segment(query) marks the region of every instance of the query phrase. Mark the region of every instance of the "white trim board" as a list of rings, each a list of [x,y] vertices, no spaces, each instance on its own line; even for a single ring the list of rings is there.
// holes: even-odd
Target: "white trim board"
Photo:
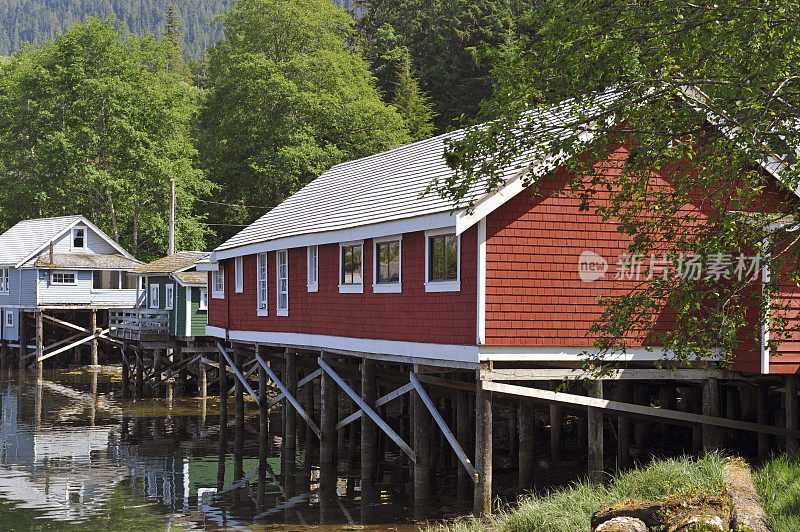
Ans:
[[[544,346],[540,347],[522,346],[487,346],[483,345],[478,348],[480,362],[494,361],[547,362],[573,362],[583,360],[586,353],[596,351],[590,347],[562,347],[558,346],[552,347]],[[667,351],[660,347],[646,348],[628,348],[625,353],[617,353],[610,356],[605,360],[612,361],[652,362],[658,360],[672,358]]]
[[[404,356],[411,358],[423,358],[440,360],[477,363],[478,347],[471,345],[439,344],[358,338],[297,333],[289,333],[227,330],[219,327],[206,325],[206,335],[225,339],[227,334],[227,338],[233,341],[281,344],[308,347],[319,349],[333,349],[356,352]]]

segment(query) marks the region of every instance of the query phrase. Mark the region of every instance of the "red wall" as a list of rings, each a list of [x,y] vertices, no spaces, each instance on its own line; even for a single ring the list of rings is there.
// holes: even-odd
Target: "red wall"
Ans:
[[[269,316],[256,316],[256,255],[244,256],[244,292],[234,294],[233,260],[224,261],[226,299],[210,299],[209,325],[235,330],[288,332],[350,337],[431,343],[471,345],[476,344],[476,326],[477,232],[474,227],[461,236],[461,292],[425,293],[425,265],[424,232],[404,233],[402,241],[402,294],[375,294],[372,290],[373,245],[370,239],[364,240],[364,294],[340,294],[338,290],[339,264],[339,247],[337,243],[319,246],[319,292],[307,292],[307,260],[305,247],[289,249],[289,317],[276,316],[276,263],[275,252],[268,253]],[[229,324],[226,320],[228,303],[230,307]]]

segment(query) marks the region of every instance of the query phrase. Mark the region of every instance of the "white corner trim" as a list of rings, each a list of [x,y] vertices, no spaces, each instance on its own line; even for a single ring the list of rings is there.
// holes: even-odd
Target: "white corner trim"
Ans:
[[[440,344],[359,338],[298,333],[289,333],[227,330],[220,327],[206,325],[206,335],[225,339],[227,331],[229,339],[237,341],[280,344],[319,349],[334,349],[348,352],[405,356],[411,358],[424,358],[450,361],[473,362],[478,362],[478,347],[473,345]]]
[[[185,336],[193,336],[191,327],[192,323],[191,319],[192,315],[192,287],[188,286],[182,288],[186,291],[185,304],[185,318],[186,322],[185,327]]]
[[[374,293],[402,293],[402,283],[398,282],[399,283],[373,283],[372,288]]]
[[[771,355],[768,343],[770,338],[770,332],[769,321],[771,317],[771,301],[767,299],[765,303],[766,315],[761,327],[760,366],[761,374],[770,374],[770,357]],[[765,285],[771,281],[771,274],[769,266],[769,261],[770,255],[767,253],[764,258],[764,265],[762,271],[762,297],[766,294]],[[768,235],[765,239],[765,244],[769,241]],[[769,249],[766,244],[763,248]]]
[[[477,259],[478,279],[477,302],[477,343],[480,345],[485,343],[486,305],[486,218],[482,218],[478,223],[477,235],[478,243],[478,255]]]

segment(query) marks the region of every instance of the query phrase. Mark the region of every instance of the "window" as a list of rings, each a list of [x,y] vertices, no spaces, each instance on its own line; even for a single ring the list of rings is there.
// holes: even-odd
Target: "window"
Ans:
[[[200,288],[200,297],[199,301],[198,310],[208,310],[208,290],[205,288]]]
[[[6,310],[5,315],[5,326],[8,327],[14,327],[14,311],[10,310]]]
[[[235,257],[235,293],[243,293],[243,257]]]
[[[141,277],[139,281],[139,286],[142,291],[146,290],[147,282],[147,281],[146,277]]]
[[[426,232],[427,243],[426,250],[426,292],[451,291],[460,291],[460,238],[451,230]]]
[[[94,270],[93,273],[93,289],[117,289],[121,288],[121,271]]]
[[[377,293],[396,292],[401,292],[401,241],[399,236],[374,240],[373,291]]]
[[[261,316],[266,316],[268,313],[268,295],[267,260],[267,256],[266,252],[261,254],[257,255],[257,302],[258,300],[257,314]]]
[[[357,243],[344,243],[340,244],[340,293],[363,293],[362,273],[363,269],[362,259],[363,253],[363,244],[359,242]]]
[[[307,269],[308,273],[307,278],[307,288],[309,292],[314,292],[318,291],[318,246],[308,246],[307,251]]]
[[[0,293],[5,293],[5,294],[9,293],[10,289],[10,273],[9,268],[0,268]]]
[[[76,227],[72,229],[72,249],[85,249],[86,239],[86,229],[82,227]]]
[[[150,285],[150,308],[156,309],[160,307],[160,285]]]
[[[72,285],[76,284],[76,276],[75,272],[61,272],[55,271],[51,273],[51,284],[62,285]]]
[[[165,303],[164,308],[167,310],[172,310],[174,307],[174,284],[166,284],[165,287]]]
[[[220,264],[219,269],[213,272],[212,279],[212,297],[217,298],[225,298],[224,290],[225,292],[224,283],[224,265]]]
[[[288,250],[280,250],[276,252],[277,266],[276,270],[277,274],[277,315],[282,316],[287,316],[289,307],[288,294]]]

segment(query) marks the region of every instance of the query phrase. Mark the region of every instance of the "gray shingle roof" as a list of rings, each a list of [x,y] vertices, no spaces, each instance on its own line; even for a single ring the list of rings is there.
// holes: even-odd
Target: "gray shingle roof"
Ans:
[[[207,252],[187,251],[175,253],[141,266],[131,272],[137,274],[171,273],[177,272],[191,268],[200,260],[207,258],[211,254]]]
[[[77,216],[71,216],[26,220],[21,221],[0,236],[0,264],[7,265],[15,265],[48,243],[81,217]]]
[[[40,268],[63,269],[109,270],[130,270],[142,264],[140,261],[130,259],[121,255],[82,254],[76,253],[71,254],[55,253],[51,263],[48,251],[38,256],[33,265]]]
[[[184,285],[203,286],[207,286],[208,274],[207,272],[190,271],[188,272],[177,272],[172,274]]]
[[[337,230],[451,211],[454,206],[450,199],[444,199],[433,193],[421,196],[434,178],[442,180],[453,173],[444,160],[446,142],[463,138],[466,130],[459,130],[364,158],[336,165],[224,243],[215,250],[220,251],[292,236]],[[541,144],[534,150],[540,153],[555,141],[577,133],[568,123],[577,111],[571,100],[550,107],[534,111],[528,116],[542,125]],[[480,181],[474,185],[470,193],[456,208],[461,208],[485,194],[486,184]],[[528,154],[504,171],[503,178],[509,180],[530,162]],[[619,97],[600,95],[597,105]]]

